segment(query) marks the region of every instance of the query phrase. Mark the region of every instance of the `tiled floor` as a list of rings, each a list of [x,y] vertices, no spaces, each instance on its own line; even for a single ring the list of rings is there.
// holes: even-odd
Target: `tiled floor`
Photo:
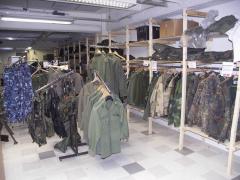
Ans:
[[[240,161],[235,160],[234,165],[233,177],[228,177],[226,173],[227,153],[214,147],[208,145],[200,141],[187,136],[185,138],[185,147],[180,153],[177,149],[178,141],[178,132],[158,124],[154,124],[154,134],[150,135],[146,132],[148,125],[146,121],[142,121],[140,117],[135,116],[130,119],[130,138],[128,142],[122,142],[122,152],[103,160],[98,156],[93,157],[89,155],[85,155],[61,161],[57,158],[63,154],[58,151],[53,149],[54,144],[58,142],[60,138],[56,137],[48,139],[48,144],[41,147],[32,143],[31,139],[27,132],[27,128],[16,128],[14,131],[19,144],[15,145],[11,142],[3,143],[3,152],[5,168],[6,180],[101,180],[155,180],[159,179],[164,180],[224,180],[229,179],[240,180]],[[88,147],[80,147],[78,151],[85,151]],[[71,150],[69,149],[66,154],[70,154]]]

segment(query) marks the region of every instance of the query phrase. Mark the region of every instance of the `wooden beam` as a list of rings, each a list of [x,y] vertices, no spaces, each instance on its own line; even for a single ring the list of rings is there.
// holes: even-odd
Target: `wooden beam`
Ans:
[[[194,10],[187,10],[186,12],[188,16],[193,17],[199,17],[203,18],[207,17],[208,14],[206,12],[202,12]]]

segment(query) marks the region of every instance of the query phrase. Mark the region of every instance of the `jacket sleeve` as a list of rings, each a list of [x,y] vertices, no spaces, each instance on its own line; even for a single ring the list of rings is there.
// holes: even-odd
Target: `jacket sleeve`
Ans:
[[[116,63],[115,70],[116,76],[114,77],[117,77],[116,81],[119,82],[119,91],[120,97],[126,97],[127,95],[127,82],[126,75],[125,75],[120,61],[117,61]]]
[[[121,107],[122,105],[121,110],[121,139],[128,139],[129,137],[129,130],[127,116],[126,110],[123,106],[122,104]]]
[[[83,105],[84,93],[84,88],[82,88],[78,96],[79,100],[78,101],[78,112],[77,119],[79,127],[81,127],[81,123],[82,119],[83,108],[84,104]]]
[[[93,153],[94,156],[97,152],[97,145],[100,139],[101,135],[101,123],[100,118],[98,114],[97,108],[95,107],[93,107],[90,117],[89,125],[88,130],[89,147],[90,153]]]

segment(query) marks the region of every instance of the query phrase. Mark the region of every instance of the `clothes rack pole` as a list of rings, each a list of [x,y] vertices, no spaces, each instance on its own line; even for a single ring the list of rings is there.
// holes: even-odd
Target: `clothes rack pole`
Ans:
[[[186,95],[187,77],[187,41],[185,33],[184,33],[187,29],[187,13],[185,7],[183,10],[183,45],[183,49],[182,70],[182,94],[181,111],[180,129],[179,144],[179,150],[181,150],[183,149],[184,135],[185,117],[186,99]]]
[[[87,66],[88,68],[90,58],[88,57],[90,57],[89,54],[89,40],[87,36],[86,41],[86,50],[87,62]]]
[[[67,45],[67,50],[68,64],[68,69],[70,69],[70,56],[69,45]]]
[[[152,56],[153,52],[153,22],[152,24],[153,20],[151,17],[149,20],[149,34],[148,49],[148,56],[150,56],[148,57]],[[153,77],[153,72],[151,59],[149,58],[149,85],[150,84]],[[152,128],[153,130],[152,123],[152,117],[148,117],[148,134],[151,135],[152,133]]]
[[[36,93],[40,93],[39,92],[48,88],[56,83],[61,80],[73,74],[74,72],[75,71],[71,71],[67,73],[60,76],[60,77],[53,81],[47,84],[35,91]]]
[[[108,39],[109,42],[108,47],[109,45],[108,50],[109,48],[109,53],[111,53],[112,41],[111,43],[112,39],[111,32],[110,30],[108,33],[108,37],[109,41]]]
[[[126,60],[127,70],[126,75],[127,73],[127,78],[129,78],[130,69],[129,65],[130,55],[129,38],[130,34],[129,36],[129,27],[130,26],[126,25],[126,30],[125,28],[126,34],[126,41],[125,39],[126,43],[125,41],[126,45],[125,43],[126,53]],[[131,125],[129,124],[130,116],[130,108],[128,104],[126,107],[127,111],[127,115],[128,125]]]
[[[74,72],[76,72],[76,50],[75,52],[76,48],[76,44],[77,43],[73,42],[73,56],[74,60],[73,58],[74,62],[73,61],[74,65]]]
[[[230,176],[232,172],[233,157],[235,149],[236,133],[237,133],[238,123],[239,116],[240,100],[240,69],[239,69],[238,74],[237,92],[236,93],[235,103],[233,117],[232,121],[231,132],[229,148],[228,163],[227,170],[227,174]],[[239,67],[239,63],[238,62],[238,67]]]
[[[79,61],[78,65],[79,65],[80,74],[82,74],[82,60],[81,47],[81,42],[79,39],[78,44],[79,50],[78,48],[79,54]]]

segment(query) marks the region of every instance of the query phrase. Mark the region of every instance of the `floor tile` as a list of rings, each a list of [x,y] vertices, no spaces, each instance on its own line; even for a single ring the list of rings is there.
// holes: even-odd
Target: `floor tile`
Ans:
[[[77,180],[87,176],[87,174],[81,169],[83,168],[75,168],[77,169],[70,170],[65,172],[68,179],[71,180]]]
[[[186,147],[183,147],[183,148],[180,152],[179,149],[176,149],[175,151],[180,153],[181,154],[186,156],[187,155],[194,153],[194,151]]]
[[[204,149],[197,152],[197,153],[202,155],[206,157],[211,157],[216,155],[218,154],[210,149]]]
[[[197,163],[195,161],[191,159],[186,156],[185,156],[181,158],[176,160],[175,162],[176,162],[184,166],[184,167],[188,167],[193,165]]]
[[[228,179],[224,177],[213,171],[211,171],[201,176],[203,177],[207,180],[228,180]]]
[[[158,152],[162,153],[166,153],[172,150],[169,146],[163,145],[161,145],[155,148]]]
[[[145,170],[141,165],[135,162],[136,163],[132,163],[124,166],[122,167],[130,174],[134,174],[139,172]]]
[[[154,134],[156,134],[153,130],[152,134],[149,134],[148,130],[146,131],[142,131],[142,135],[143,134],[147,136],[150,136]]]
[[[235,177],[231,180],[240,180],[240,175]]]
[[[22,166],[23,167],[23,171],[30,171],[35,170],[41,168],[41,165],[39,161],[34,161],[36,162],[23,163]]]
[[[101,162],[101,166],[102,166],[104,170],[110,170],[115,168],[119,168],[120,166],[113,160],[108,160]]]
[[[148,169],[148,171],[152,173],[155,177],[160,178],[161,178],[167,175],[171,174],[171,172],[162,166],[161,165],[157,165],[159,166],[156,166],[152,168]]]
[[[39,156],[40,160],[47,159],[49,158],[56,157],[55,152],[53,151],[47,151],[45,152],[39,153]]]

